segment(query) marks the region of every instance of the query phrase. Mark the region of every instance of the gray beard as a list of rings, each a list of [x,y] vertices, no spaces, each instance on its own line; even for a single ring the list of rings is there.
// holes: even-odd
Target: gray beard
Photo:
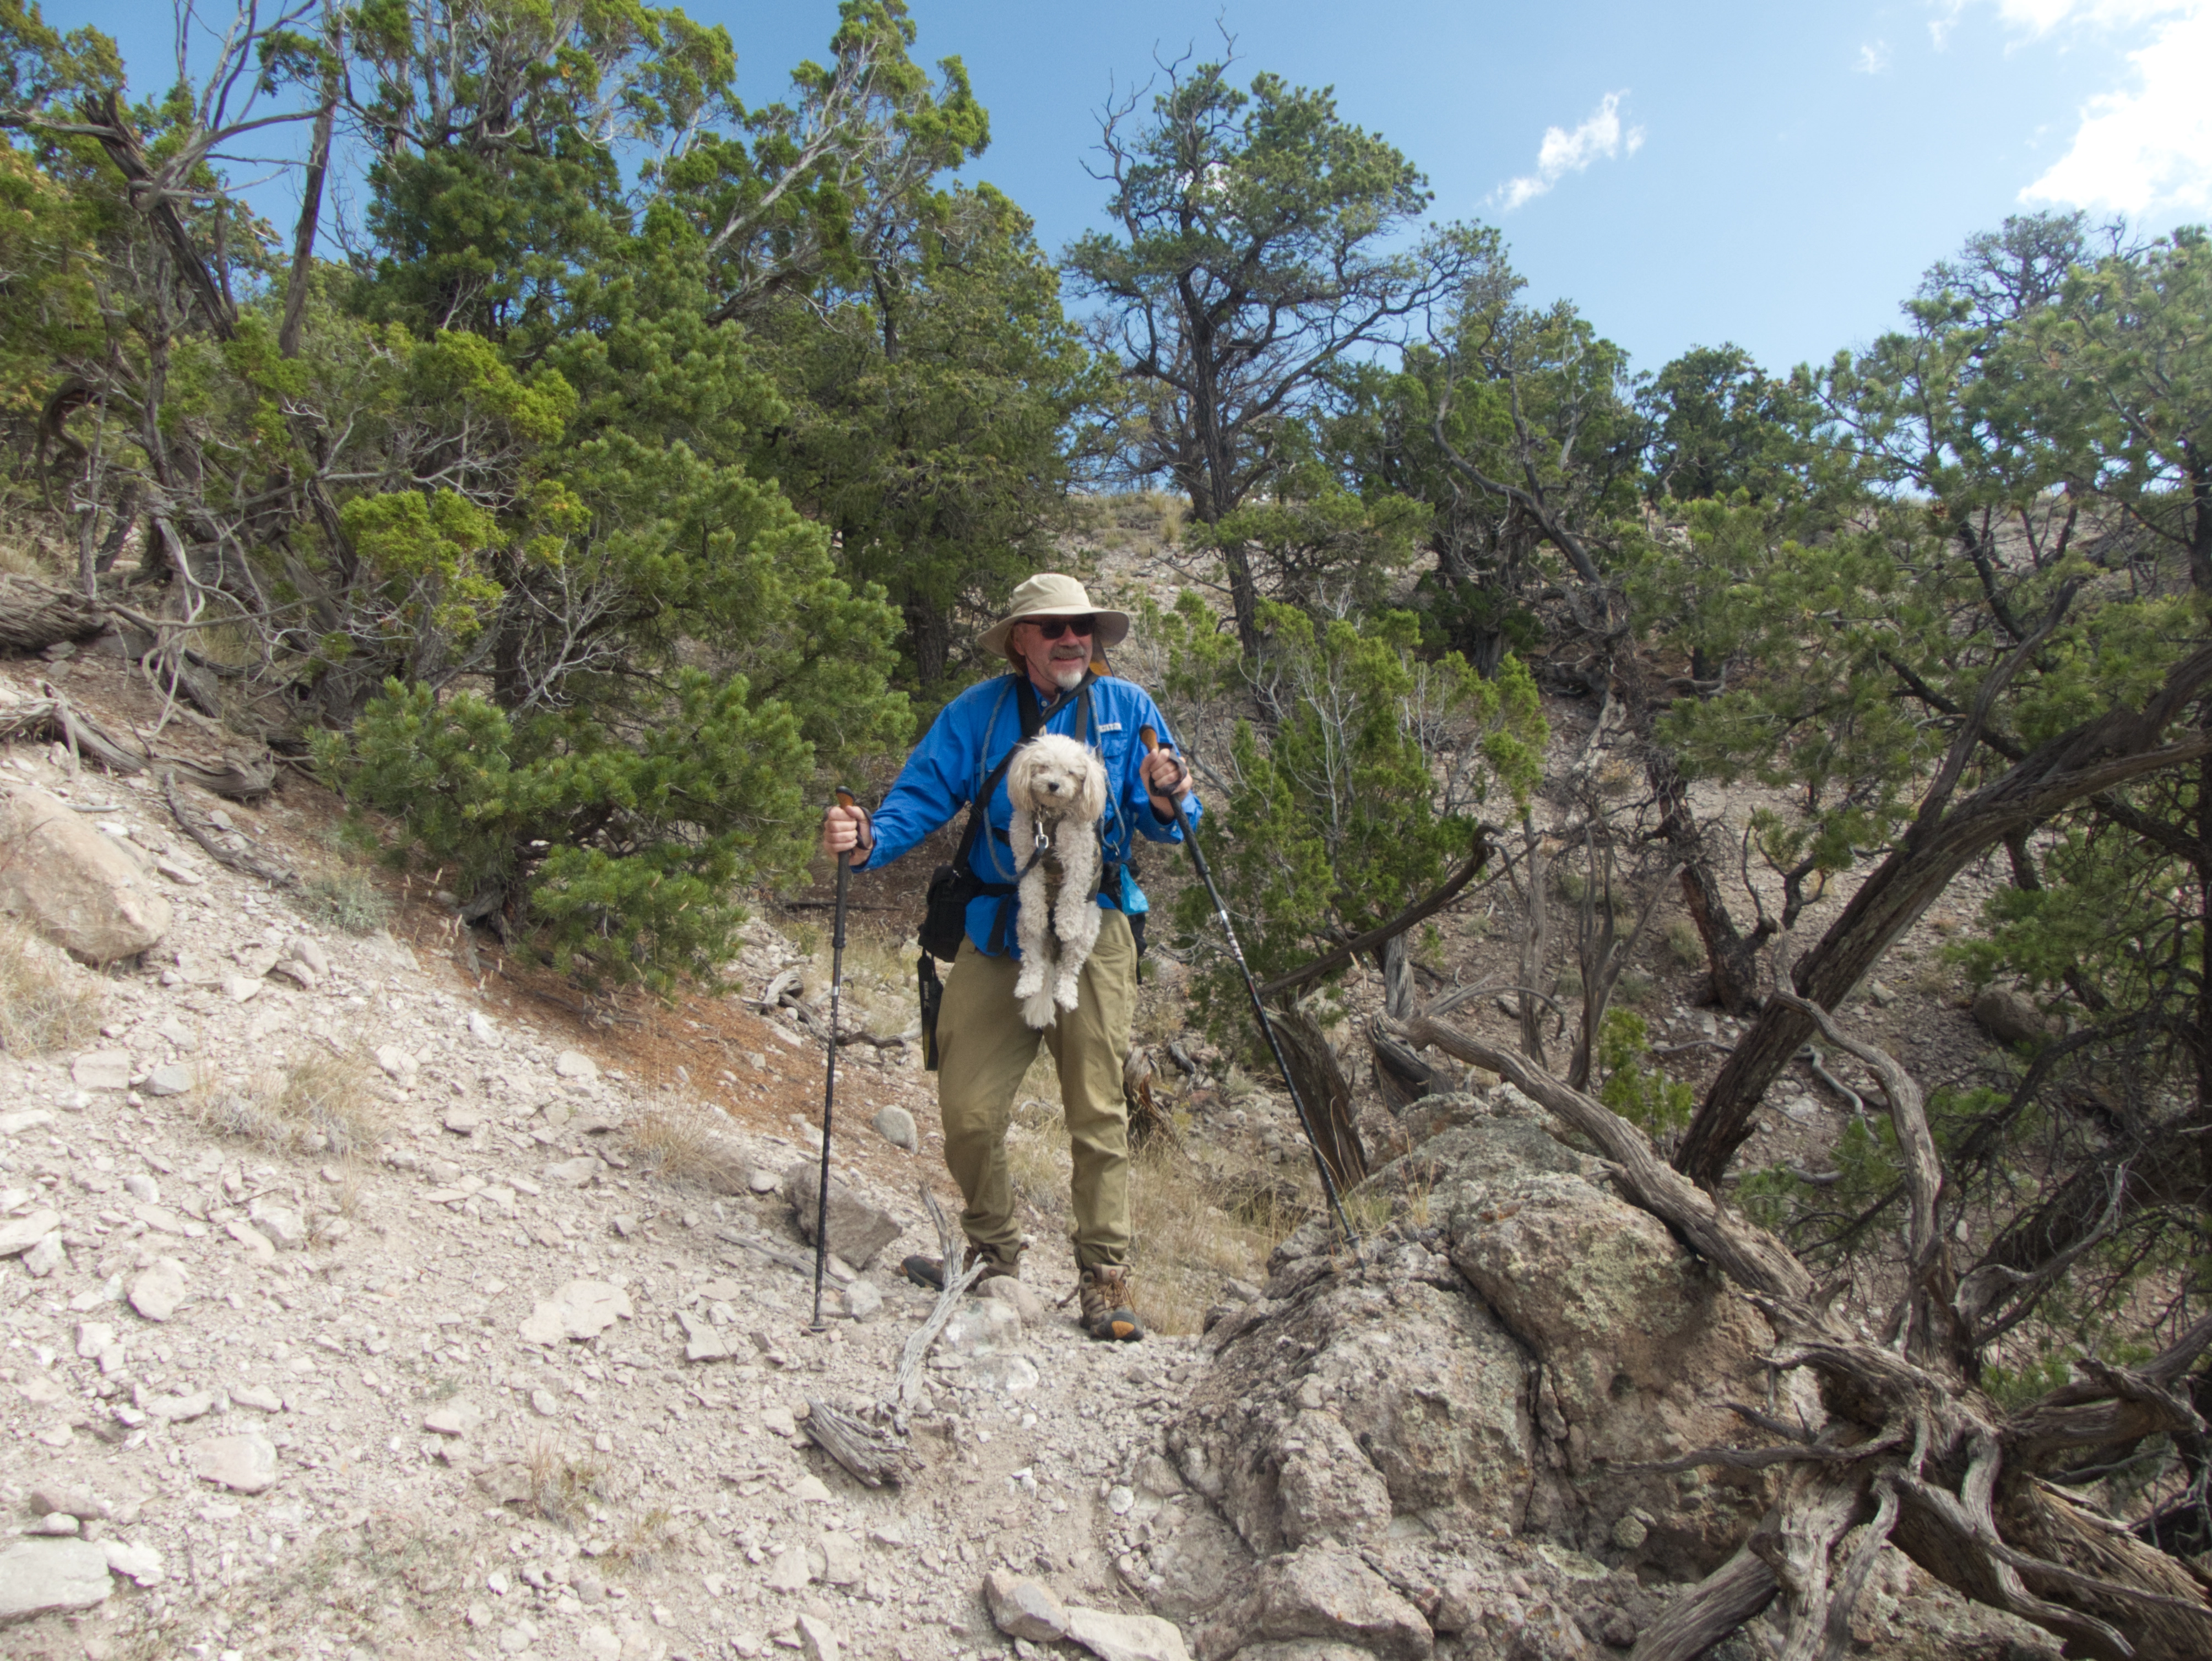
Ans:
[[[1049,673],[1055,684],[1064,690],[1073,689],[1081,683],[1087,666],[1080,662],[1063,662],[1055,660],[1049,665]]]

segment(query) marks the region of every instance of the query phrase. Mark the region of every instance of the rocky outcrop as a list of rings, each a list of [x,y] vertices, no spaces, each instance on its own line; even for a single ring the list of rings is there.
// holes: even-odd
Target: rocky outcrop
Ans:
[[[159,942],[170,927],[173,909],[133,855],[96,830],[64,801],[43,791],[26,788],[0,795],[0,911],[20,916],[40,933],[87,964],[100,965],[140,955]]]
[[[1201,1518],[1152,1547],[1146,1588],[1160,1611],[1193,1619],[1201,1655],[1270,1661],[1340,1655],[1414,1658],[1441,1652],[1585,1657],[1634,1640],[1656,1608],[1639,1578],[1695,1579],[1729,1555],[1768,1503],[1771,1479],[1757,1474],[1639,1471],[1693,1448],[1741,1440],[1742,1422],[1728,1402],[1766,1402],[1766,1324],[1656,1221],[1613,1192],[1603,1163],[1554,1137],[1548,1117],[1508,1085],[1486,1094],[1424,1099],[1401,1124],[1424,1138],[1367,1185],[1389,1198],[1395,1220],[1352,1258],[1310,1227],[1278,1248],[1261,1297],[1223,1317],[1207,1335],[1215,1356],[1166,1439],[1182,1478],[1216,1506],[1249,1567],[1213,1541],[1195,1552],[1218,1570],[1210,1579],[1182,1570],[1183,1541],[1201,1538]],[[1810,1391],[1788,1405],[1819,1422]]]

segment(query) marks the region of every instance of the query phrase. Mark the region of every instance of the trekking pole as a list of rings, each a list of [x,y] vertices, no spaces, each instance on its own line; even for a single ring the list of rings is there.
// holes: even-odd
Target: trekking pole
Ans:
[[[828,1037],[817,1211],[811,1331],[823,1331],[823,1300],[827,1250],[828,1212],[830,1199],[831,1137],[842,979],[842,954],[846,943],[846,921],[850,870],[850,850],[838,852],[832,946],[833,958],[830,1013]],[[836,791],[836,805],[848,810],[857,808],[856,797],[841,786]]]
[[[1346,1218],[1332,1175],[1310,1118],[1296,1086],[1254,977],[1246,962],[1227,909],[1211,874],[1180,797],[1171,797],[1177,821],[1195,869],[1210,897],[1245,985],[1255,1014],[1291,1100],[1301,1127],[1311,1151],[1330,1212],[1348,1245],[1357,1247],[1358,1238]],[[1148,725],[1139,728],[1139,737],[1148,755],[1163,749],[1156,730]]]

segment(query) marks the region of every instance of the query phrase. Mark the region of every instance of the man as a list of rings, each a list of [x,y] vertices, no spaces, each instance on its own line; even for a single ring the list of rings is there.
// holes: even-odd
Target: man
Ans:
[[[1015,1093],[1042,1039],[1057,1063],[1072,1148],[1073,1211],[1083,1324],[1092,1337],[1132,1341],[1143,1337],[1130,1297],[1127,1125],[1121,1082],[1137,985],[1137,933],[1146,903],[1127,868],[1133,830],[1157,842],[1181,841],[1176,803],[1196,816],[1185,767],[1165,749],[1147,757],[1138,730],[1168,730],[1157,706],[1142,688],[1105,674],[1103,650],[1127,637],[1127,614],[1094,607],[1080,583],[1059,573],[1039,573],[1015,589],[1007,615],[977,638],[983,652],[1007,658],[1011,673],[969,688],[940,712],[875,815],[832,807],[823,823],[823,853],[854,852],[854,870],[881,869],[946,823],[993,780],[985,822],[971,841],[969,864],[984,888],[966,906],[966,932],[946,980],[937,1023],[939,1100],[948,1167],[963,1191],[969,1265],[982,1259],[985,1277],[1016,1274],[1022,1248],[1004,1146]],[[1104,913],[1097,941],[1082,971],[1078,1003],[1041,1033],[1026,1025],[1012,989],[1018,973],[1013,922],[1019,866],[1006,839],[1011,815],[1001,765],[1024,737],[1045,730],[1073,737],[1097,750],[1107,771],[1109,804],[1099,827],[1104,872],[1097,901]],[[908,1271],[927,1282],[965,1267],[909,1258]]]

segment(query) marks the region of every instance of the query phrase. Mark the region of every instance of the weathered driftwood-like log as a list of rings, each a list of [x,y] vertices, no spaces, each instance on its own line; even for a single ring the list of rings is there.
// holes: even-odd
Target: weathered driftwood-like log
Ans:
[[[128,777],[154,768],[173,771],[189,783],[232,800],[252,801],[268,794],[275,784],[275,763],[265,756],[252,761],[227,756],[222,767],[214,768],[152,749],[134,737],[118,735],[76,708],[50,686],[42,684],[43,696],[27,703],[0,708],[0,739],[34,738],[62,743],[78,758],[90,758],[107,771]]]
[[[296,887],[301,880],[295,871],[260,854],[241,834],[224,832],[197,808],[185,802],[179,792],[174,764],[164,763],[161,778],[173,818],[210,857],[229,868],[256,877],[278,888]]]
[[[944,1285],[927,1318],[908,1339],[902,1350],[888,1404],[895,1425],[903,1433],[905,1411],[919,1395],[921,1366],[928,1350],[968,1290],[982,1274],[988,1263],[981,1257],[957,1276],[952,1270],[963,1261],[963,1237],[954,1226],[926,1183],[919,1185],[921,1196],[937,1231],[945,1271]]]
[[[0,573],[0,652],[32,653],[65,641],[76,641],[99,633],[107,624],[106,609],[80,593],[26,576]]]
[[[904,1482],[906,1455],[902,1448],[884,1446],[870,1426],[810,1396],[806,1399],[808,1413],[799,1427],[811,1440],[821,1447],[866,1487],[872,1488],[899,1486]]]

